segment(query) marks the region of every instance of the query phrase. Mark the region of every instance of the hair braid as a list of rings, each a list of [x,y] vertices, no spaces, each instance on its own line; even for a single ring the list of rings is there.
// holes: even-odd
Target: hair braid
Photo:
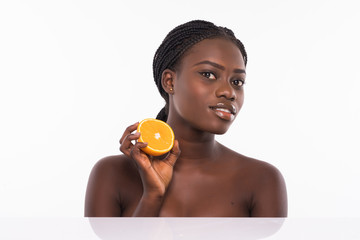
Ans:
[[[243,57],[245,65],[247,64],[247,54],[241,41],[236,38],[232,30],[222,27],[217,26],[210,22],[201,20],[194,20],[178,26],[169,32],[155,53],[153,61],[153,72],[154,80],[162,97],[165,99],[166,105],[159,113],[156,118],[165,121],[167,120],[168,112],[169,96],[163,89],[161,80],[163,71],[166,69],[175,70],[185,52],[197,43],[205,39],[221,37],[219,38],[225,38],[232,41],[239,49]]]

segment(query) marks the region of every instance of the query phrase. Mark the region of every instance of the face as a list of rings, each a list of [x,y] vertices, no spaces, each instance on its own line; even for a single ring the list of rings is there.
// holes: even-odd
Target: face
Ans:
[[[170,95],[170,113],[176,115],[192,127],[204,131],[210,132],[216,134],[222,134],[226,132],[242,107],[244,99],[244,92],[243,85],[246,77],[244,60],[238,47],[229,40],[221,39],[206,39],[196,44],[185,53],[175,73],[176,76],[173,82],[174,93]]]

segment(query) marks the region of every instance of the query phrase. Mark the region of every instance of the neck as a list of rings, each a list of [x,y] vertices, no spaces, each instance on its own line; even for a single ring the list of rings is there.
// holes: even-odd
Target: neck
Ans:
[[[193,127],[189,125],[184,124],[180,124],[179,122],[169,118],[167,122],[172,128],[175,134],[175,139],[179,140],[180,151],[181,149],[181,154],[178,160],[177,164],[194,163],[198,163],[206,161],[213,161],[216,157],[217,147],[217,143],[215,140],[215,134],[210,133],[198,130]]]

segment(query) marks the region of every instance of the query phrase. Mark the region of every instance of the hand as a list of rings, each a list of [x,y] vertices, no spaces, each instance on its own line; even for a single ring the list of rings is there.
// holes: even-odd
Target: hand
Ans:
[[[141,149],[147,146],[147,143],[137,142],[134,145],[131,141],[137,140],[140,136],[140,132],[131,133],[136,130],[139,123],[135,123],[127,128],[122,136],[120,140],[120,151],[130,158],[134,160],[137,166],[142,180],[144,192],[143,191],[143,196],[152,197],[163,197],[172,178],[173,172],[173,168],[180,154],[179,144],[177,140],[175,140],[174,145],[172,149],[164,159],[159,159],[148,155],[144,153]]]

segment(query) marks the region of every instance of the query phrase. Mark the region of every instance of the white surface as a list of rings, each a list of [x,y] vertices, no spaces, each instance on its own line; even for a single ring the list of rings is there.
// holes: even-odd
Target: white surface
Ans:
[[[358,227],[360,223],[360,219],[338,219],[334,218],[322,219],[296,219],[255,218],[251,219],[247,218],[136,218],[89,218],[11,218],[9,219],[0,219],[1,228],[0,235],[0,239],[85,239],[89,240],[94,239],[102,239],[106,240],[115,239],[152,239],[156,240],[199,239],[215,240],[222,239],[305,239],[344,239],[351,240],[360,238],[360,231]]]
[[[350,217],[360,215],[359,170],[360,154],[357,149],[360,141],[360,85],[359,64],[360,48],[358,0],[252,1],[175,1],[82,1],[78,0],[48,1],[5,0],[0,3],[0,216],[69,216],[78,217],[83,215],[84,194],[89,173],[96,160],[108,155],[118,154],[118,141],[126,126],[145,118],[155,116],[164,104],[152,80],[152,57],[166,33],[179,24],[192,19],[204,19],[231,28],[244,43],[249,55],[247,83],[245,87],[245,104],[234,124],[226,135],[218,137],[219,141],[243,154],[270,162],[280,169],[287,182],[289,201],[289,217]]]

